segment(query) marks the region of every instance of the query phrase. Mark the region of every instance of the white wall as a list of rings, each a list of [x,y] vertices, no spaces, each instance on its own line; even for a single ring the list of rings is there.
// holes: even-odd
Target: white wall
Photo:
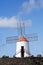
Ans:
[[[27,42],[22,41],[22,42],[17,42],[17,44],[16,44],[16,53],[17,54],[16,57],[21,57],[21,52],[20,51],[21,51],[21,46],[24,46],[24,49],[25,49],[24,57],[28,57],[29,56],[29,53],[28,53],[29,52],[29,43]],[[27,53],[26,52],[27,51]],[[18,53],[18,54],[17,53]]]

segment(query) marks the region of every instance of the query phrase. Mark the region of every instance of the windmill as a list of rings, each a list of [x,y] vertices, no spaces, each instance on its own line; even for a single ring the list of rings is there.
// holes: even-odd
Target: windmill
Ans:
[[[25,27],[28,25],[25,25],[29,23],[23,22],[18,22],[17,24],[17,28],[18,36],[14,36],[8,37],[6,39],[6,43],[8,43],[8,44],[13,42],[17,42],[16,47],[16,52],[15,57],[21,57],[19,58],[24,57],[28,57],[32,54],[30,54],[29,46],[29,42],[38,40],[38,35],[36,33],[30,34],[26,34],[25,31]]]

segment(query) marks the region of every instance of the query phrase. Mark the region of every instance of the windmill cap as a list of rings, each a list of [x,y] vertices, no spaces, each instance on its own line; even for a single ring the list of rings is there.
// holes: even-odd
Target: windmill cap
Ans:
[[[28,40],[23,36],[21,36],[17,42],[22,42],[20,41],[28,42]]]

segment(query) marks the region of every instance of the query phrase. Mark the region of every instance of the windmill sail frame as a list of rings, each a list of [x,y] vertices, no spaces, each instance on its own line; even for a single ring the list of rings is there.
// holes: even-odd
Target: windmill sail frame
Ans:
[[[25,26],[28,25],[24,22],[17,22],[17,29],[18,35],[16,36],[7,37],[6,40],[7,43],[11,43],[15,41],[16,42],[19,38],[19,36],[25,36],[29,41],[29,42],[33,41],[37,41],[38,40],[38,36],[37,33],[27,34],[25,34]]]

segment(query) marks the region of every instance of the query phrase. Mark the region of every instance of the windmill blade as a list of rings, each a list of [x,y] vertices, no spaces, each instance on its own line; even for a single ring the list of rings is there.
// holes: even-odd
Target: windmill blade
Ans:
[[[29,42],[33,41],[37,41],[38,40],[38,36],[37,33],[32,33],[34,34],[30,34],[26,35],[28,40],[29,40]]]
[[[18,22],[17,25],[17,30],[19,34],[20,35],[24,35],[25,33],[25,27],[24,22]]]
[[[13,43],[17,41],[18,40],[18,36],[10,36],[12,37],[7,37],[6,39],[6,43]]]
[[[32,26],[32,21],[28,20],[27,21],[21,22],[17,22],[17,31],[19,34],[20,35],[25,35],[25,28],[31,26]]]

